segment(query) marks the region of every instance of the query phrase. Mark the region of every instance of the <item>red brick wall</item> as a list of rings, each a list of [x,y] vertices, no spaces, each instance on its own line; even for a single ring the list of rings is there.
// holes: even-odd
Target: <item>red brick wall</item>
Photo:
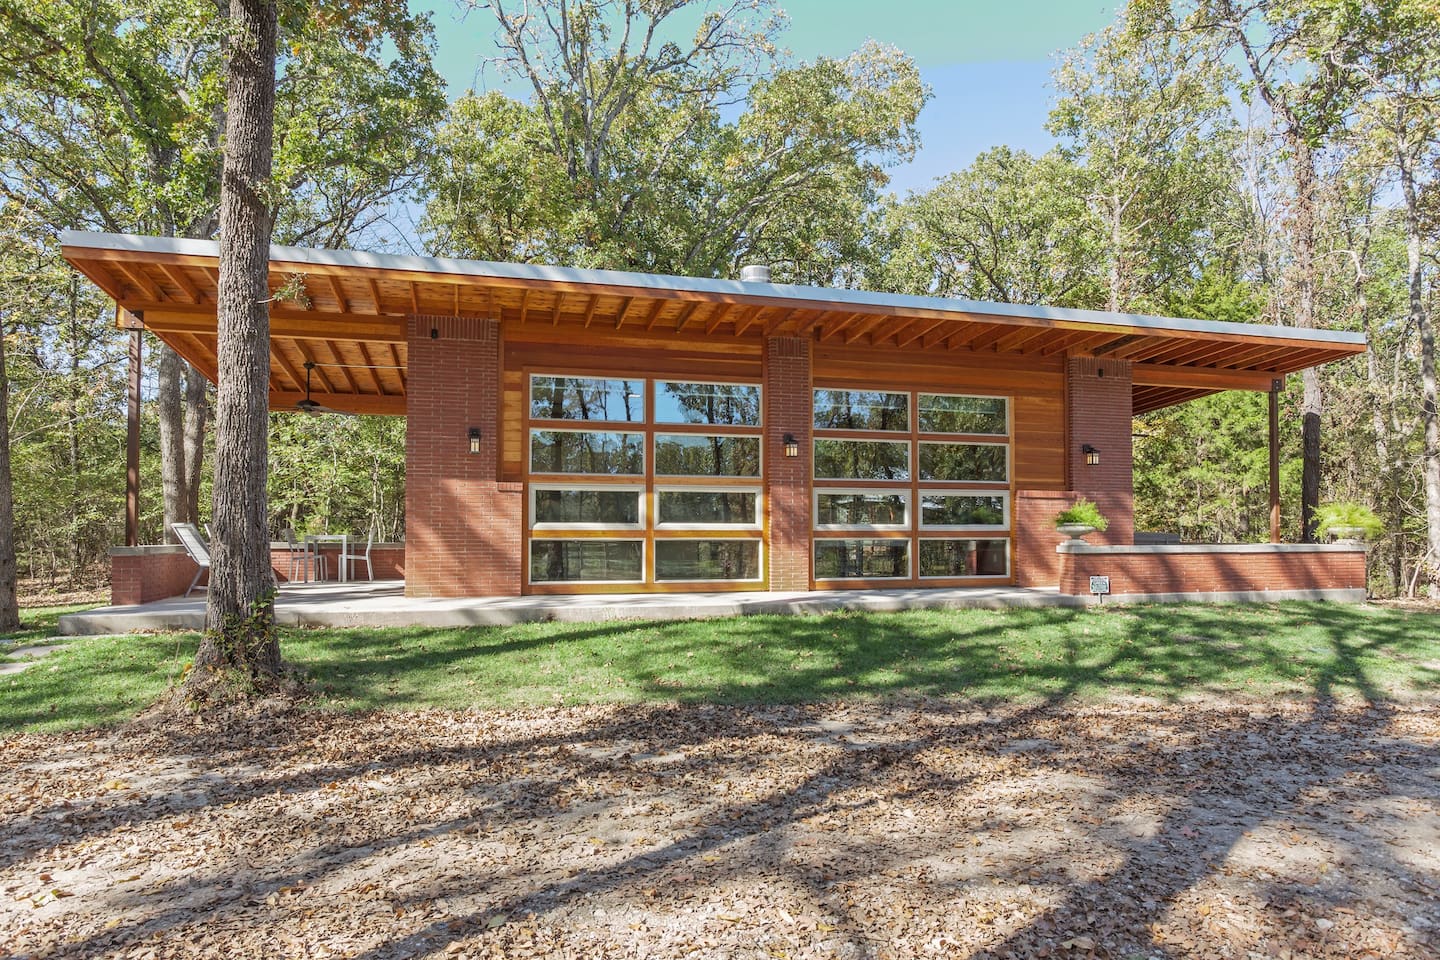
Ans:
[[[766,471],[765,491],[769,512],[770,547],[769,556],[771,590],[808,590],[811,582],[811,479],[813,404],[811,381],[811,341],[802,338],[774,337],[765,340],[763,385]],[[799,457],[784,457],[784,434],[791,433],[799,445]]]
[[[138,605],[183,594],[199,568],[180,547],[118,548],[111,556],[111,605]],[[201,577],[199,586],[205,586],[208,577]]]
[[[1320,590],[1363,589],[1367,586],[1364,548],[1313,550],[1285,544],[1278,551],[1266,544],[1242,552],[1231,549],[1220,551],[1199,544],[1180,551],[1059,553],[1059,581],[1060,593],[1089,596],[1089,576],[1109,576],[1111,594],[1158,594],[1276,590]]]
[[[401,544],[376,544],[371,555],[375,580],[404,579],[405,546]],[[271,562],[277,583],[291,582],[291,563],[288,549],[272,547]],[[338,558],[340,551],[338,545],[322,547],[321,553],[326,557],[326,570],[329,580],[338,577]],[[364,564],[355,564],[352,577],[364,580],[366,576]],[[358,544],[352,544],[351,552],[363,554],[365,545],[363,541]],[[297,569],[294,582],[303,582],[303,572]]]
[[[1023,587],[1055,587],[1059,581],[1059,558],[1055,547],[1069,538],[1055,529],[1054,518],[1058,513],[1072,505],[1079,496],[1075,491],[1017,491],[1012,508],[1012,522],[1015,533],[1015,547],[1014,568],[1017,585]]]
[[[406,594],[413,596],[474,596],[519,595],[522,581],[522,483],[498,483],[498,431],[501,369],[498,322],[478,318],[410,316],[408,324],[406,531]],[[481,453],[469,453],[468,431],[472,426],[481,429]]]
[[[1103,358],[1072,358],[1067,361],[1068,481],[1070,489],[1096,503],[1109,522],[1106,532],[1089,535],[1091,542],[1099,544],[1129,545],[1134,538],[1132,415],[1132,378],[1130,362]],[[1087,443],[1100,451],[1100,463],[1094,466],[1086,465],[1083,448]]]

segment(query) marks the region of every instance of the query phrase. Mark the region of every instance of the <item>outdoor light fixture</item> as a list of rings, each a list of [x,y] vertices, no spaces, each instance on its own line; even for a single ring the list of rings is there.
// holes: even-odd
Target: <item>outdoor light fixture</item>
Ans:
[[[784,455],[788,458],[798,457],[799,453],[799,447],[798,442],[793,434],[789,433],[783,434]]]
[[[1100,464],[1100,452],[1096,448],[1089,444],[1083,444],[1082,449],[1085,455],[1085,461],[1087,465],[1094,466]]]
[[[469,450],[471,454],[479,454],[481,451],[481,431],[479,427],[470,427],[468,432]]]

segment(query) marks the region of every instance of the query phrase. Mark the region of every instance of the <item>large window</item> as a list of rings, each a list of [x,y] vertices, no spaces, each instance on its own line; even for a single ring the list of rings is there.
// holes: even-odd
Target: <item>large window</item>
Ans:
[[[958,581],[1009,578],[1010,481],[1009,402],[1006,398],[955,394],[819,387],[814,392],[814,576],[817,581]]]
[[[759,479],[762,475],[761,386],[752,384],[538,373],[529,377],[528,583],[537,590],[622,589],[645,583],[754,585],[764,579],[762,540],[763,515]]]

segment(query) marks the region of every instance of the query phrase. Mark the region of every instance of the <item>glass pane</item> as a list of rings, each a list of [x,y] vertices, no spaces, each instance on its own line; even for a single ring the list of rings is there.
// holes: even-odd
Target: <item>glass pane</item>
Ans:
[[[642,579],[642,541],[612,541],[593,539],[579,540],[531,540],[530,574],[533,583],[571,581],[638,581]]]
[[[909,577],[908,557],[909,540],[903,539],[867,540],[857,539],[817,539],[815,543],[815,579],[845,579]]]
[[[698,490],[694,491],[656,491],[658,522],[676,524],[754,524],[757,520],[757,493],[750,492],[713,491]]]
[[[702,541],[680,540],[655,540],[657,580],[755,580],[760,578],[759,557],[759,540],[722,540]]]
[[[816,493],[817,507],[817,524],[822,526],[835,525],[875,526],[886,525],[906,526],[907,522],[906,498],[900,494],[886,493],[821,493]]]
[[[756,426],[760,425],[760,387],[756,385],[707,384],[658,381],[656,385],[655,418],[657,423],[712,424]]]
[[[571,490],[535,489],[533,523],[639,524],[640,492],[631,490]]]
[[[921,498],[921,526],[1000,525],[1004,523],[1004,497],[1000,495],[976,495],[958,496],[925,494]]]
[[[927,443],[922,442],[919,446],[920,479],[925,480],[975,481],[994,481],[1003,482],[1007,480],[1006,459],[1006,446],[1002,444],[961,444]]]
[[[906,480],[910,479],[909,458],[910,444],[906,442],[815,439],[814,444],[814,477],[828,479],[861,479]]]
[[[644,420],[644,380],[630,380],[574,377],[531,376],[531,417],[537,419],[552,419],[639,422]]]
[[[920,541],[919,550],[920,577],[1006,576],[1008,541],[1002,539],[980,540],[935,540],[925,539]]]
[[[853,390],[815,389],[814,394],[814,427],[821,429],[835,429],[908,431],[908,394]]]
[[[754,436],[682,435],[657,435],[655,439],[655,471],[657,475],[676,476],[703,476],[756,477],[760,476],[760,438]]]
[[[918,427],[921,432],[987,434],[1003,435],[1007,433],[1007,401],[1003,398],[968,397],[921,394],[918,399]]]
[[[640,475],[644,473],[643,434],[533,430],[531,437],[531,472],[612,475]]]

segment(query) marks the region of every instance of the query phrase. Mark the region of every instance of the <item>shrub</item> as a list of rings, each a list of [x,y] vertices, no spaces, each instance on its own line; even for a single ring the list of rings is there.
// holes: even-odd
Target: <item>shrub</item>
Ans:
[[[1338,529],[1353,528],[1360,531],[1361,539],[1373,539],[1384,532],[1384,523],[1371,509],[1360,503],[1352,501],[1343,501],[1322,505],[1316,512],[1318,537],[1325,537]]]
[[[1073,505],[1057,514],[1055,521],[1056,527],[1067,524],[1079,524],[1092,527],[1099,531],[1105,531],[1108,526],[1108,521],[1094,503],[1081,496]]]

